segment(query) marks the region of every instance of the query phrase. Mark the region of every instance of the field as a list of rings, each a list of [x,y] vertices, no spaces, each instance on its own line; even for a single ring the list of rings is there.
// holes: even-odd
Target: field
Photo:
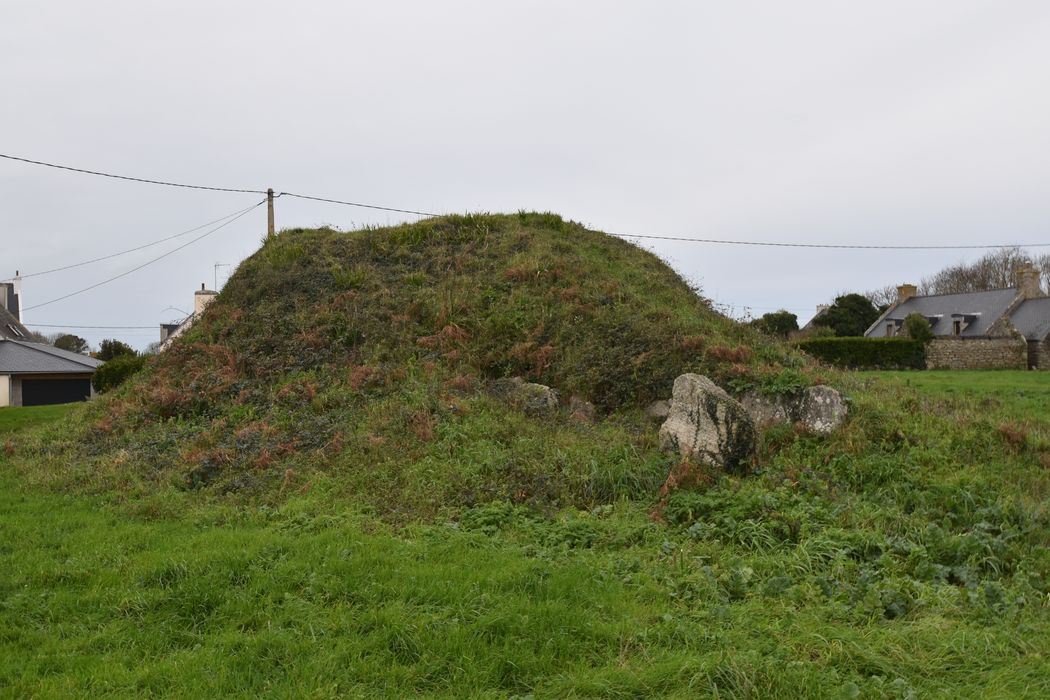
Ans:
[[[345,232],[323,229],[282,231],[241,264],[195,326],[126,383],[85,405],[44,413],[2,413],[0,422],[37,422],[0,433],[0,686],[12,696],[553,697],[913,698],[1050,697],[1050,412],[1038,374],[850,374],[823,367],[790,346],[717,314],[693,286],[650,252],[552,214],[440,216],[403,226]],[[851,417],[829,436],[788,424],[766,428],[741,468],[730,473],[662,451],[647,405],[669,395],[674,378],[686,371],[704,374],[731,392],[786,396],[821,383],[845,392]],[[499,392],[500,380],[514,375],[558,390],[563,401],[539,411]]]
[[[187,495],[167,513],[156,513],[150,502],[28,488],[10,461],[0,461],[0,692],[6,696],[341,696],[626,697],[1045,697],[1050,691],[1047,598],[1032,578],[1047,562],[1023,555],[1017,541],[1046,542],[1045,509],[1034,521],[1011,511],[1003,498],[986,498],[968,478],[910,482],[924,497],[901,511],[901,493],[875,485],[896,467],[862,457],[863,465],[837,465],[842,480],[866,485],[828,499],[816,482],[789,490],[764,477],[730,481],[677,504],[708,513],[705,519],[671,511],[668,525],[653,523],[644,504],[625,500],[588,510],[566,509],[548,517],[500,501],[468,509],[455,521],[394,527],[351,504],[342,508],[321,496],[299,495],[276,506],[203,503]],[[937,408],[999,412],[1038,433],[1046,427],[1046,384],[1043,375],[1015,373],[904,373],[879,377],[859,375],[875,405],[921,389]],[[3,409],[0,418],[7,426],[43,420],[40,410]],[[916,507],[943,512],[940,522],[916,514]],[[961,537],[946,518],[970,519]],[[9,431],[16,438],[47,426]],[[849,471],[882,469],[875,478]],[[62,408],[49,416],[61,423]]]
[[[57,405],[26,407],[8,407],[0,408],[0,434],[14,431],[36,425],[44,424],[57,419],[70,411],[76,405],[72,404],[61,404]]]
[[[971,400],[1006,417],[1022,421],[1044,422],[1050,403],[1050,378],[1045,373],[1021,370],[985,371],[938,371],[924,372],[914,371],[870,373],[907,387],[914,387],[927,395]]]

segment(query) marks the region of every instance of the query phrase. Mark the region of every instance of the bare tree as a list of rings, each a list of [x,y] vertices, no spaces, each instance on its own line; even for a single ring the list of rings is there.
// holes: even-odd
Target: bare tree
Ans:
[[[896,302],[898,293],[897,288],[893,285],[888,285],[878,289],[868,291],[863,294],[877,309],[883,309]]]
[[[923,278],[919,285],[919,294],[947,294],[990,290],[1016,286],[1015,269],[1023,265],[1034,264],[1041,272],[1041,277],[1044,284],[1050,279],[1050,255],[1044,255],[1034,258],[1018,247],[1011,247],[991,251],[972,263],[960,263],[946,267],[931,277]]]

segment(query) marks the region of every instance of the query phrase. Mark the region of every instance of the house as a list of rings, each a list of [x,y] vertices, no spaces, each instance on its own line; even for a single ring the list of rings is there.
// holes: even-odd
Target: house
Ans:
[[[1050,369],[1050,299],[1041,288],[1039,271],[1031,265],[1017,268],[1015,286],[1007,288],[965,293],[919,296],[914,284],[899,285],[897,300],[865,332],[866,337],[892,337],[902,333],[905,317],[917,313],[926,318],[934,337],[927,349],[927,366],[932,369]]]
[[[91,380],[96,368],[103,362],[86,356],[58,349],[44,343],[34,342],[31,333],[20,321],[20,296],[17,283],[2,283],[0,287],[0,406],[26,406],[65,403],[84,400],[93,395]]]
[[[200,289],[194,293],[194,312],[180,322],[164,324],[160,324],[160,351],[166,350],[176,338],[188,330],[202,314],[205,309],[217,295],[215,291],[206,289],[203,282]]]

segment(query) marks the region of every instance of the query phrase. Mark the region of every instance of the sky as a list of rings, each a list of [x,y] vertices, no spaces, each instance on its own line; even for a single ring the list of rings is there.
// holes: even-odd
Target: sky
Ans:
[[[122,175],[220,187],[285,191],[435,213],[551,211],[606,232],[771,242],[961,245],[1050,244],[1050,4],[1040,0],[632,2],[565,1],[205,2],[0,0],[1,153]],[[258,203],[260,195],[168,188],[72,173],[0,159],[0,277],[51,270],[166,238]],[[193,290],[221,283],[266,235],[265,206],[136,272],[54,303],[49,301],[127,272],[211,229],[89,265],[23,280],[24,321],[45,334],[66,326],[137,326],[70,329],[93,344],[114,337],[141,348],[158,338],[157,326],[192,310]],[[875,251],[793,249],[661,241],[642,242],[736,317],[786,308],[804,320],[839,293],[917,281],[949,264],[976,258],[981,251]],[[417,217],[284,197],[276,201],[277,228],[399,223]]]

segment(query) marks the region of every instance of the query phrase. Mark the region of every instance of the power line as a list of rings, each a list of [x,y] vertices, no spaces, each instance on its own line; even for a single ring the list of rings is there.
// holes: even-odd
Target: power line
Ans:
[[[1040,247],[1050,247],[1050,243],[1016,244],[936,245],[829,244],[815,243],[759,241],[613,233],[615,237],[626,238],[688,242],[709,244],[785,248],[863,250],[970,250],[1015,247],[1035,248]],[[267,194],[267,190],[211,187],[132,177],[62,165],[4,154],[0,154],[0,158],[86,174],[142,183],[191,189],[225,192]],[[299,194],[288,192],[282,192],[276,195],[361,208],[431,217],[441,215],[435,213]]]
[[[150,184],[189,189],[224,192],[266,194],[265,190],[231,188],[217,187],[178,183],[142,178],[120,175],[45,162],[0,153],[0,158],[69,171],[115,179]]]
[[[21,324],[30,327],[73,329],[89,329],[112,330],[151,330],[156,331],[159,325],[147,326],[113,326],[91,325],[53,324],[28,323]]]
[[[172,187],[212,191],[242,193],[267,194],[267,190],[255,189],[229,188],[180,183],[128,176],[46,162],[5,154],[0,154],[0,158],[74,172],[121,180]],[[285,192],[281,192],[278,197],[284,195],[298,198],[377,210],[411,214],[425,216],[438,216],[437,214],[397,208],[304,195]]]
[[[240,210],[179,233],[136,247],[111,254],[64,266],[27,274],[20,275],[21,280],[67,270],[106,260],[154,246],[167,241],[187,235],[253,209],[259,205],[253,205],[245,209]]]
[[[131,274],[172,254],[179,251],[234,222],[267,201],[264,199],[256,204],[216,227],[209,230],[203,234],[163,254],[127,271],[92,285],[45,302],[24,308],[23,311],[40,308],[71,297],[96,288]]]
[[[968,249],[994,249],[1014,247],[1050,247],[1050,243],[977,245],[899,245],[857,244],[833,244],[753,241],[697,238],[634,234],[611,233],[611,235],[622,238],[632,238],[691,242],[715,244],[770,247],[832,249],[867,249],[890,250],[945,250]]]
[[[298,194],[287,192],[282,192],[277,196],[286,196],[309,200],[317,201],[369,209],[401,213],[432,217],[440,216],[439,214],[419,211],[353,202],[312,196]]]

